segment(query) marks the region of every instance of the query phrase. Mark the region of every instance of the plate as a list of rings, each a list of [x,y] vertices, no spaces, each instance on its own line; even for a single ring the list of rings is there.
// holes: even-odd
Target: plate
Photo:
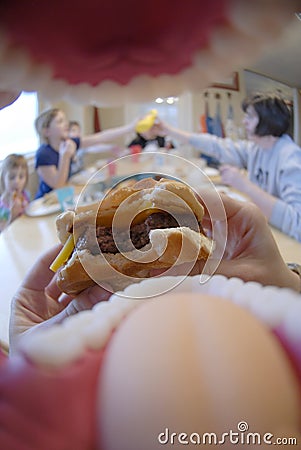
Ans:
[[[98,172],[96,168],[91,167],[84,170],[74,175],[69,179],[69,183],[76,185],[85,185],[89,180],[89,184],[96,184],[105,180],[106,179],[106,175],[103,170],[102,170]]]
[[[231,198],[240,201],[245,201],[249,200],[244,196],[244,194],[231,190],[232,189],[228,187],[230,186],[222,185],[216,185],[215,187],[218,192],[220,192],[224,193]]]
[[[215,177],[220,175],[220,174],[219,170],[216,169],[212,167],[206,167],[203,169],[205,173],[208,177]]]
[[[230,191],[226,194],[233,199],[244,202],[248,200],[247,199],[244,195],[237,192],[235,192],[228,190]]]
[[[59,203],[52,203],[50,204],[46,202],[44,197],[37,199],[29,203],[25,210],[25,213],[27,216],[34,217],[44,216],[56,213],[61,212],[61,208]]]

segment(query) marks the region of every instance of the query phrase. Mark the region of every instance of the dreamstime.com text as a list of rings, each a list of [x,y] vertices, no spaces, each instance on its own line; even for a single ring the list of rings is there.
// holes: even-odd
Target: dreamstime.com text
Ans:
[[[229,443],[235,445],[276,445],[297,446],[297,437],[277,437],[273,434],[269,432],[261,433],[249,431],[249,423],[242,421],[237,424],[237,430],[230,430],[221,434],[210,432],[199,433],[195,432],[189,434],[184,432],[175,433],[167,428],[158,435],[158,442],[163,445],[169,444],[170,445],[180,444],[185,445],[223,445]]]

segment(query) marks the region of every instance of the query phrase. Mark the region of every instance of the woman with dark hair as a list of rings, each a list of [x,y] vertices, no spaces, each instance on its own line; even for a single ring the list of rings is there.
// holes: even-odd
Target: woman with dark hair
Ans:
[[[203,152],[218,159],[222,165],[220,169],[222,181],[244,193],[262,210],[270,224],[301,242],[301,149],[291,138],[287,133],[291,120],[291,112],[285,100],[276,94],[257,93],[243,101],[242,108],[244,112],[243,122],[246,132],[247,140],[234,141],[228,138],[219,138],[208,133],[196,134],[176,129],[165,123],[160,122],[158,131],[199,148]],[[245,169],[247,174],[241,170]]]
[[[267,136],[269,135],[279,137],[288,132],[291,120],[291,112],[290,108],[284,99],[277,95],[272,95],[261,93],[256,94],[246,98],[242,103],[242,109],[247,116],[250,111],[254,110],[258,116],[259,120],[254,132],[258,136]]]

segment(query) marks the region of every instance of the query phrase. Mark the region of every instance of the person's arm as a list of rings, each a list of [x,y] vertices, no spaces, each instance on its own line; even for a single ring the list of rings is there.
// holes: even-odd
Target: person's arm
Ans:
[[[250,202],[238,202],[222,194],[222,198],[227,217],[228,233],[225,254],[216,272],[229,277],[238,277],[246,281],[255,281],[265,285],[272,285],[280,287],[288,287],[300,293],[300,281],[298,275],[290,270],[287,266],[280,253],[269,226],[267,220],[257,206]]]
[[[10,216],[9,223],[13,222],[16,218],[20,216],[24,211],[24,199],[22,194],[20,195],[16,195],[16,192],[15,195],[13,195],[10,207]]]
[[[172,126],[166,122],[160,120],[155,126],[156,131],[158,135],[166,136],[167,135],[185,144],[189,143],[192,133],[182,130]]]
[[[157,125],[157,130],[159,134],[167,135],[185,144],[189,144],[196,148],[201,150],[201,152],[206,154],[215,158],[224,164],[230,164],[242,168],[246,167],[248,148],[250,144],[246,141],[239,141],[235,142],[229,138],[225,139],[206,133],[193,133],[184,131],[171,126],[165,122],[161,121]]]
[[[7,196],[7,201],[9,206],[7,206],[1,202],[0,207],[0,232],[2,231],[19,216],[24,213],[25,206],[28,202],[26,197],[25,200],[23,194],[19,194],[15,191]]]
[[[272,225],[301,242],[301,229],[300,225],[301,219],[301,180],[300,176],[301,170],[301,151],[285,152],[285,158],[281,164],[279,173],[276,172],[271,174],[275,179],[274,183],[278,192],[278,197],[272,195],[262,189],[254,183],[244,174],[234,167],[228,166],[221,166],[220,169],[222,181],[231,186],[246,194],[261,210],[270,223]]]
[[[270,219],[270,224],[279,229],[290,236],[301,242],[301,229],[300,225],[301,221],[301,192],[299,199],[296,203],[289,204],[282,200],[276,199],[272,213]]]
[[[85,148],[97,145],[103,143],[111,142],[118,138],[134,131],[137,123],[137,119],[129,124],[119,127],[109,129],[93,134],[81,137],[81,148]]]
[[[216,272],[229,277],[238,277],[245,281],[254,281],[266,285],[274,285],[280,287],[287,287],[299,292],[300,288],[300,280],[297,274],[290,270],[282,258],[266,220],[260,211],[254,204],[246,202],[242,203],[234,200],[222,194],[228,228],[228,233],[225,252]],[[110,293],[97,285],[84,291],[73,299],[69,296],[64,295],[64,301],[58,301],[62,294],[56,284],[56,279],[49,267],[62,246],[56,246],[43,255],[32,268],[14,297],[12,304],[10,327],[10,343],[12,351],[17,347],[19,338],[22,334],[38,327],[47,327],[60,322],[68,316],[84,309],[89,309],[96,303],[106,300],[110,297]],[[194,275],[202,273],[204,261],[199,260],[190,274]],[[205,228],[209,228],[212,224],[208,213],[205,213],[203,224]],[[181,266],[175,266],[177,274],[183,274]]]
[[[236,277],[241,278],[244,282],[252,281],[257,282],[263,285],[270,285],[280,287],[285,287],[300,292],[300,281],[299,276],[288,268],[280,253],[267,221],[263,214],[257,206],[251,202],[240,202],[235,200],[224,194],[220,194],[226,213],[225,218],[218,219],[210,216],[205,206],[205,214],[202,223],[205,229],[212,230],[212,220],[214,222],[227,219],[227,239],[225,244],[223,239],[217,237],[215,243],[217,248],[223,248],[226,243],[222,258],[218,265],[217,269],[214,273],[223,275],[229,278]],[[193,268],[188,274],[195,275],[202,273],[205,263],[203,260],[198,260]],[[173,275],[182,275],[187,273],[187,265],[180,265],[173,268]],[[215,202],[216,196],[210,200],[208,191],[207,194],[206,203],[211,202]],[[158,275],[159,271],[154,271],[152,275]]]
[[[300,150],[287,157],[281,166],[281,170],[279,178],[279,198],[276,199],[270,219],[270,223],[277,228],[301,242],[301,175],[301,152]]]
[[[245,176],[240,173],[234,168],[221,168],[222,177],[223,181],[245,193],[261,210],[271,225],[277,228],[301,242],[301,229],[300,225],[301,219],[301,181],[300,177],[301,169],[301,158],[298,154],[287,155],[286,159],[281,166],[281,170],[279,177],[276,173],[279,194],[279,198],[268,193],[252,182]]]
[[[70,167],[70,162],[75,153],[76,149],[76,145],[74,141],[69,139],[62,143],[60,149],[59,153],[59,157],[58,168],[54,165],[40,165],[37,169],[38,174],[43,181],[53,189],[56,189],[64,186],[68,179]]]
[[[224,165],[220,167],[221,178],[222,182],[232,187],[247,195],[260,209],[266,218],[270,220],[274,206],[277,200],[277,198],[271,195],[249,180],[249,179],[245,173],[233,166]]]

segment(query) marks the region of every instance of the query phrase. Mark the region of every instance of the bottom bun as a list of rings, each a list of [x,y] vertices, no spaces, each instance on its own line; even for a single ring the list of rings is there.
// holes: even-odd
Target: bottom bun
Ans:
[[[101,253],[94,255],[87,249],[74,252],[68,263],[59,270],[58,275],[57,284],[62,291],[68,294],[74,295],[91,286],[108,282],[114,291],[122,289],[133,283],[149,277],[152,270],[157,269],[168,269],[176,265],[187,263],[194,264],[198,259],[202,259],[206,260],[209,256],[213,249],[213,242],[205,236],[186,227],[178,227],[180,228],[160,229],[155,229],[150,232],[150,243],[141,249],[123,253]]]

